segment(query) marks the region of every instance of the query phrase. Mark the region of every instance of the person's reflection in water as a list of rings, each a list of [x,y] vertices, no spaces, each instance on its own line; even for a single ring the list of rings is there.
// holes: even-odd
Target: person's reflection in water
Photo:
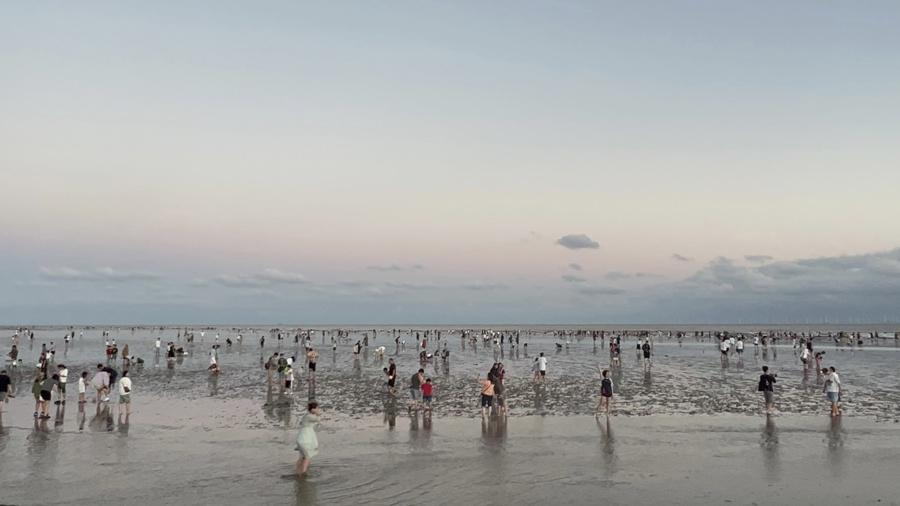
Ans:
[[[209,374],[208,379],[209,397],[213,397],[217,396],[219,392],[218,389],[218,384],[219,374]]]
[[[600,431],[601,439],[601,453],[603,458],[607,478],[612,478],[616,471],[617,456],[615,450],[615,441],[610,418],[596,418],[597,425]]]
[[[101,431],[105,429],[104,425],[108,414],[109,414],[110,409],[107,403],[99,403],[96,405],[96,409],[89,423],[89,427],[94,431]]]
[[[836,416],[830,418],[830,423],[827,434],[827,443],[828,453],[827,458],[830,469],[835,477],[844,476],[844,432],[842,428],[842,416]]]
[[[291,475],[296,478],[295,485],[296,506],[307,506],[319,504],[317,492],[317,483],[307,475],[301,478],[297,478],[296,475]]]
[[[79,432],[83,432],[86,421],[85,403],[79,401],[78,410],[78,414],[77,419],[78,417]]]
[[[767,415],[765,424],[761,435],[760,446],[762,451],[764,464],[767,478],[770,483],[777,482],[780,480],[781,471],[780,466],[780,459],[779,436],[774,416]]]
[[[384,417],[384,421],[388,426],[389,430],[393,430],[396,426],[397,408],[397,401],[395,396],[387,394],[383,397]]]
[[[121,436],[127,436],[129,431],[130,423],[130,415],[124,415],[121,413],[119,413],[118,418],[118,431]]]
[[[546,414],[545,408],[546,394],[546,390],[544,385],[535,382],[532,386],[534,394],[534,409],[536,413],[541,414]]]
[[[648,369],[644,369],[642,385],[645,393],[650,393],[652,388],[652,379],[651,368],[646,368]]]
[[[483,447],[487,448],[495,452],[499,450],[503,450],[505,444],[507,432],[507,424],[508,418],[504,416],[500,416],[492,415],[481,420],[481,431]]]
[[[61,404],[56,406],[55,421],[55,427],[57,432],[63,432],[63,427],[65,412],[65,406]]]
[[[308,383],[307,402],[315,402],[316,400],[316,384],[314,380]]]

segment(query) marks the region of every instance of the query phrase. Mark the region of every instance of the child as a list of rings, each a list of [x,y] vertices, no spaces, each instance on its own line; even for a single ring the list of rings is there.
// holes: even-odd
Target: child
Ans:
[[[284,385],[286,390],[290,392],[292,390],[293,376],[293,370],[290,365],[286,365],[283,372],[285,379]]]
[[[601,394],[597,408],[597,415],[598,417],[605,404],[606,417],[610,416],[611,402],[613,395],[613,384],[612,380],[609,376],[609,369],[603,369],[601,375],[602,375],[601,386]]]
[[[86,380],[88,376],[88,371],[83,371],[78,381],[78,386],[79,404],[84,404],[86,401]]]
[[[303,416],[300,423],[301,427],[296,440],[296,449],[300,454],[295,468],[297,476],[302,476],[307,473],[308,468],[312,458],[318,454],[318,442],[314,427],[319,423],[321,413],[316,402],[308,402],[308,413]]]
[[[433,386],[431,378],[427,378],[425,383],[421,387],[425,409],[430,410],[433,393]]]

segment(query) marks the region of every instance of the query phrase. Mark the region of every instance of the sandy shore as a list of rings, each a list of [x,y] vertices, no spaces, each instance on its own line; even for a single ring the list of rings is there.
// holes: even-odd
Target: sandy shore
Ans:
[[[289,475],[296,455],[292,449],[297,419],[293,409],[270,410],[248,400],[199,399],[191,402],[163,397],[143,397],[128,421],[112,410],[98,414],[94,404],[88,404],[83,415],[71,404],[60,423],[34,424],[30,413],[20,410],[4,415],[0,444],[0,487],[3,504],[79,504],[103,502],[114,504],[376,504],[536,504],[541,503],[602,504],[897,504],[896,465],[900,450],[900,424],[847,416],[842,420],[808,416],[760,417],[736,415],[709,416],[657,415],[636,417],[618,416],[599,422],[588,416],[523,416],[488,422],[462,417],[398,417],[392,428],[381,415],[352,419],[327,414],[319,432],[321,451],[308,478],[299,481]]]

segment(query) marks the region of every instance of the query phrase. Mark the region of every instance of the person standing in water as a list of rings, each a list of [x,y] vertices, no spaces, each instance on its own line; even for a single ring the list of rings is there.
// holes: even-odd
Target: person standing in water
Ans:
[[[772,414],[774,407],[774,385],[776,382],[777,375],[769,373],[769,369],[768,366],[762,366],[762,373],[760,376],[758,386],[758,391],[762,392],[764,397],[765,409],[766,414],[768,415]]]
[[[318,454],[318,441],[315,431],[315,427],[320,421],[321,412],[316,401],[308,402],[308,413],[303,416],[300,423],[300,429],[296,441],[296,445],[295,449],[300,453],[295,467],[297,476],[301,477],[307,473],[312,458]]]
[[[308,380],[314,383],[315,379],[317,360],[319,356],[318,352],[313,348],[311,347],[307,353],[308,367]]]
[[[128,371],[125,370],[118,382],[119,406],[120,414],[124,404],[126,416],[130,416],[131,408],[131,402],[132,382],[128,375]]]
[[[544,382],[546,377],[548,361],[543,352],[541,352],[538,358],[539,381]]]
[[[478,380],[481,386],[481,410],[482,418],[484,418],[488,415],[493,404],[494,390],[494,385],[491,379],[491,374],[489,373],[486,379],[480,379]]]
[[[4,404],[8,402],[8,398],[12,392],[11,391],[12,384],[11,379],[6,370],[2,370],[0,373],[0,415],[2,415],[3,411]]]
[[[831,416],[833,417],[841,415],[840,396],[842,388],[841,381],[835,367],[830,367],[832,368],[822,370],[825,377],[825,381],[824,392],[831,405]]]
[[[609,369],[604,369],[601,373],[602,377],[601,382],[601,394],[598,403],[596,415],[597,417],[605,406],[606,417],[609,417],[611,409],[611,404],[614,391],[614,386],[612,380],[609,376]]]

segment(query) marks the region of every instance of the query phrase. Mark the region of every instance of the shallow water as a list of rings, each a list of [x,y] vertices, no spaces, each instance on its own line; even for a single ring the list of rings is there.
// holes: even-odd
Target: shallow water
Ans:
[[[196,330],[194,344],[180,343],[190,354],[173,362],[155,356],[153,344],[157,336],[174,341],[177,330],[142,329],[112,332],[120,348],[128,342],[132,354],[144,358],[145,366],[131,369],[137,398],[147,394],[172,399],[211,397],[219,399],[246,399],[266,404],[266,411],[289,409],[299,415],[307,398],[314,397],[326,411],[348,417],[360,417],[377,413],[405,413],[408,378],[422,365],[435,385],[434,415],[439,416],[476,416],[478,396],[476,377],[483,377],[496,359],[503,362],[507,370],[505,395],[511,416],[593,414],[599,387],[599,369],[610,365],[606,342],[578,339],[560,351],[544,329],[530,329],[513,352],[508,343],[498,355],[490,344],[473,346],[456,335],[444,336],[451,354],[447,364],[438,359],[424,365],[419,363],[414,334],[403,334],[407,346],[395,347],[392,337],[383,331],[355,361],[350,346],[363,335],[355,332],[333,352],[328,339],[317,334],[312,342],[320,351],[316,384],[307,386],[303,358],[294,369],[298,378],[294,392],[286,396],[278,384],[267,385],[262,362],[276,351],[303,357],[303,350],[291,340],[280,342],[269,336],[262,350],[257,342],[263,330],[243,332],[243,343],[225,347],[225,337],[237,335],[229,329],[208,330],[203,338]],[[777,374],[776,409],[787,414],[819,414],[825,409],[821,380],[813,369],[804,369],[790,345],[770,346],[766,354],[749,343],[743,357],[733,356],[723,365],[716,345],[708,341],[656,339],[651,367],[644,366],[634,350],[634,337],[623,340],[622,365],[611,373],[616,386],[615,411],[623,415],[676,414],[752,414],[760,411],[760,396],[756,390],[760,366],[767,365]],[[837,367],[846,391],[842,395],[845,414],[895,420],[900,412],[900,375],[897,370],[900,348],[894,339],[868,342],[862,347],[837,347],[827,339],[816,341],[816,350],[826,350],[824,365]],[[88,330],[67,347],[61,345],[65,329],[41,329],[33,343],[22,342],[20,356],[27,363],[36,363],[41,342],[54,340],[58,354],[56,362],[68,364],[72,384],[81,370],[93,370],[98,362],[105,362],[99,328]],[[397,362],[399,380],[396,397],[385,393],[383,368],[391,357]],[[536,386],[532,379],[532,360],[542,351],[550,360],[546,383]],[[218,376],[208,374],[208,352],[219,332],[219,362],[223,372]],[[30,373],[21,367],[17,374],[21,387],[28,391]],[[388,347],[384,360],[372,356],[377,345]]]
[[[64,329],[41,329],[32,347],[24,341],[20,355],[28,364],[36,362],[41,341],[53,340],[72,377],[68,405],[55,407],[52,421],[34,422],[26,367],[15,372],[25,389],[7,405],[0,424],[0,504],[71,504],[102,501],[118,504],[378,504],[542,503],[603,504],[789,503],[794,504],[896,504],[895,468],[900,452],[898,361],[900,350],[892,339],[850,350],[819,342],[815,347],[827,350],[825,365],[837,366],[846,388],[844,418],[830,420],[814,371],[808,378],[788,345],[755,354],[751,343],[742,361],[732,356],[724,368],[715,343],[657,339],[652,366],[646,370],[635,355],[633,337],[623,343],[623,366],[616,373],[616,417],[598,422],[584,414],[593,413],[599,382],[597,368],[609,365],[605,346],[585,338],[557,351],[553,338],[538,328],[524,338],[518,353],[504,349],[500,358],[507,367],[508,418],[475,419],[478,390],[475,378],[484,375],[494,361],[493,348],[466,344],[457,336],[446,338],[451,354],[448,368],[440,362],[424,366],[436,385],[433,415],[408,415],[404,381],[396,397],[383,392],[382,362],[371,355],[376,345],[388,345],[387,356],[396,359],[403,380],[419,367],[413,335],[406,335],[407,347],[393,348],[393,340],[382,334],[356,362],[349,348],[359,333],[333,351],[318,337],[314,342],[322,353],[315,389],[303,383],[291,394],[267,383],[261,361],[279,348],[274,338],[260,351],[257,336],[245,331],[244,343],[220,350],[221,376],[205,371],[215,329],[197,337],[189,355],[171,363],[154,357],[153,342],[159,334],[169,341],[177,331],[141,329],[114,334],[120,347],[125,343],[147,363],[131,371],[135,387],[133,416],[124,418],[114,405],[74,403],[74,382],[78,372],[104,362],[101,330],[88,330],[67,348],[60,346]],[[321,451],[308,478],[297,480],[291,475],[297,422],[310,395],[321,403],[325,413],[319,432]],[[745,416],[759,412],[758,371],[763,363],[779,374],[775,401],[783,417]],[[550,358],[546,384],[534,386],[530,364],[541,350]],[[285,353],[300,352],[293,342],[284,341],[280,348]],[[221,328],[220,344],[233,332]]]

